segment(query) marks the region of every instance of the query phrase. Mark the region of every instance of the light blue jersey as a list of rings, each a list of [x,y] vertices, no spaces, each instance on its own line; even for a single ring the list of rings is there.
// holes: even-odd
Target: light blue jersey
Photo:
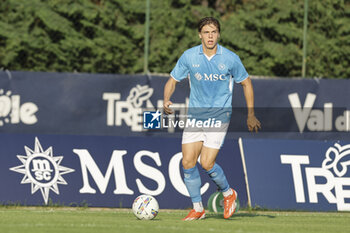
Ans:
[[[239,83],[246,79],[249,76],[238,55],[231,51],[217,44],[217,53],[209,59],[203,52],[203,48],[201,44],[185,51],[170,74],[177,82],[189,77],[190,81],[190,86],[189,109],[198,109],[202,116],[204,110],[205,111],[212,109],[211,114],[215,114],[208,117],[215,117],[217,114],[225,112],[230,118],[232,107],[233,81]],[[197,118],[201,115],[195,114]]]

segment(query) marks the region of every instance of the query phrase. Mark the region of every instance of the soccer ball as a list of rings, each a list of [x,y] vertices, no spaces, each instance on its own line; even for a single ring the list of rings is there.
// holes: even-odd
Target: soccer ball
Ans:
[[[132,207],[133,212],[135,216],[139,219],[150,220],[156,217],[158,213],[159,207],[157,200],[153,197],[149,195],[139,195],[134,201]]]

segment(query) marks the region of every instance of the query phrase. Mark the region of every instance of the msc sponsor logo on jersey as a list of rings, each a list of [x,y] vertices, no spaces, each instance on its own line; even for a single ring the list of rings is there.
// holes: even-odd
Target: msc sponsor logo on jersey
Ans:
[[[209,75],[205,73],[202,76],[201,74],[197,72],[195,75],[195,78],[199,81],[203,79],[205,81],[223,81],[227,80],[227,78],[225,74],[209,74]]]
[[[195,74],[195,78],[199,81],[204,77],[199,73],[198,72]]]

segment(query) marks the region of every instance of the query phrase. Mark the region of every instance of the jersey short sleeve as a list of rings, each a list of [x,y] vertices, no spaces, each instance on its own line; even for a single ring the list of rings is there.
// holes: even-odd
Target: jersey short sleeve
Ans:
[[[186,56],[184,52],[177,62],[176,66],[174,68],[171,72],[170,74],[175,80],[180,81],[188,77],[189,71],[188,65],[186,60]]]
[[[233,69],[231,71],[231,75],[232,75],[235,82],[238,83],[239,83],[245,80],[249,75],[246,70],[239,57],[237,55],[234,60]]]

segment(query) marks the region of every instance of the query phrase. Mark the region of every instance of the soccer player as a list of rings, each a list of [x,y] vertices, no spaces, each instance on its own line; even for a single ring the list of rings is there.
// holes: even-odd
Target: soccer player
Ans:
[[[201,219],[205,218],[205,211],[202,203],[200,191],[201,181],[198,169],[196,165],[197,161],[200,155],[200,163],[202,167],[222,192],[224,197],[224,218],[228,218],[232,216],[235,211],[237,195],[236,191],[230,187],[224,173],[223,169],[215,162],[220,148],[225,138],[231,115],[232,109],[232,105],[233,81],[242,84],[248,110],[247,124],[249,131],[258,131],[260,128],[260,121],[255,117],[254,108],[254,95],[251,80],[240,59],[235,53],[225,48],[218,44],[218,40],[220,36],[220,25],[217,19],[210,17],[205,17],[199,21],[198,26],[199,37],[201,40],[201,45],[196,46],[185,51],[179,59],[176,65],[170,75],[171,75],[164,88],[164,112],[168,114],[174,113],[171,107],[172,103],[170,99],[175,90],[176,83],[188,77],[190,81],[189,111],[192,119],[200,119],[207,118],[209,112],[209,117],[213,117],[222,121],[220,128],[215,130],[208,130],[202,129],[193,130],[185,128],[182,138],[182,163],[184,175],[184,181],[193,203],[193,208],[187,216],[183,220],[187,221]]]

